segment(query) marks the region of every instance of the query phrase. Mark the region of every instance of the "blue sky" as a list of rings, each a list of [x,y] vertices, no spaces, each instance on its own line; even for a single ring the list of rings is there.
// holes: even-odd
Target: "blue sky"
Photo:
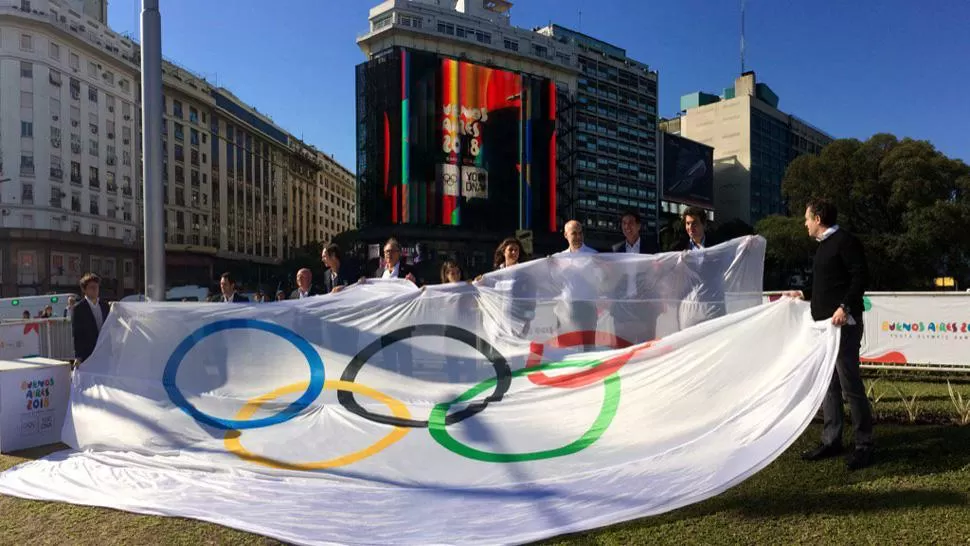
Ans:
[[[846,1],[747,0],[746,65],[781,97],[779,107],[838,137],[866,138],[878,131],[929,140],[947,155],[970,161],[970,2],[963,0],[884,0]],[[227,88],[292,133],[334,156],[352,171],[355,167],[354,67],[364,59],[354,40],[367,29],[367,12],[378,0],[162,0],[163,54]],[[717,92],[732,84],[739,71],[739,0],[518,0],[512,12],[512,23],[523,28],[557,22],[627,49],[628,55],[660,71],[660,115],[676,114],[680,95],[699,90]],[[138,36],[141,0],[111,0],[108,18],[111,28]]]

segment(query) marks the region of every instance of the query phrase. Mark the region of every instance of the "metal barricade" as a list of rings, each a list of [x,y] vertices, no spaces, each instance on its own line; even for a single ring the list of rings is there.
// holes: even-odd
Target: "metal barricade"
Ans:
[[[75,355],[73,341],[73,337],[70,318],[53,318],[45,320],[41,326],[41,350],[42,356],[54,359],[67,360],[73,359]]]

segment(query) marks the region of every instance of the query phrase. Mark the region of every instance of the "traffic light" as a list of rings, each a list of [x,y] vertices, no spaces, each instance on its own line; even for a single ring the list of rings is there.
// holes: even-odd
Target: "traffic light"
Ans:
[[[50,301],[50,302],[55,304],[57,303],[59,299],[58,296],[51,296]]]
[[[20,304],[20,300],[18,299],[13,299],[11,302],[12,306],[19,306]]]

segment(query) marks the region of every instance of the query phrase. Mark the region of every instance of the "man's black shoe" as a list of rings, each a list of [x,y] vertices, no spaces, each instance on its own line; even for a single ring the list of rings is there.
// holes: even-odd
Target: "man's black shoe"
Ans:
[[[873,460],[873,448],[857,448],[847,457],[846,464],[848,471],[853,471],[861,469],[871,465]]]
[[[825,445],[827,444],[820,444],[816,448],[802,453],[801,458],[807,461],[816,461],[825,459],[835,457],[842,453],[843,449],[841,444]]]

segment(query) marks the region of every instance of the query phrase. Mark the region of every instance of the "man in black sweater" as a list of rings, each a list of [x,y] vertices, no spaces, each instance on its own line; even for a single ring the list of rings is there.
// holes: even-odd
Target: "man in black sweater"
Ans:
[[[868,274],[864,249],[858,238],[838,227],[837,220],[837,209],[832,203],[822,200],[813,200],[806,206],[805,223],[809,235],[820,242],[814,258],[812,288],[803,292],[788,292],[789,296],[799,297],[810,300],[813,320],[831,320],[834,325],[841,328],[841,333],[835,372],[822,405],[824,424],[821,445],[802,454],[803,459],[814,461],[836,456],[842,452],[843,412],[843,395],[849,403],[854,431],[855,450],[847,458],[848,470],[858,470],[871,464],[873,450],[871,409],[860,374],[859,359],[863,328],[863,300]]]

